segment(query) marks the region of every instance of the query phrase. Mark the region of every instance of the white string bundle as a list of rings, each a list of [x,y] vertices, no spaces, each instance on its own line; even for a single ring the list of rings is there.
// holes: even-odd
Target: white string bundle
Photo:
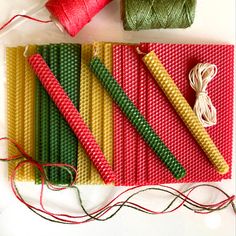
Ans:
[[[216,109],[207,93],[207,86],[210,81],[214,78],[217,73],[217,69],[216,65],[212,64],[204,63],[206,64],[200,63],[199,63],[190,71],[189,76],[190,84],[192,88],[196,91],[196,99],[195,104],[193,109],[197,116],[199,120],[203,125],[205,127],[209,127],[216,124],[217,120],[216,115]]]

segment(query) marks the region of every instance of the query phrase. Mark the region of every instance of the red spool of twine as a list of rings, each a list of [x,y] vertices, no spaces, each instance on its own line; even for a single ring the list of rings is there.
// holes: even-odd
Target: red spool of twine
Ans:
[[[88,22],[90,22],[93,17],[108,4],[111,0],[50,0],[46,3],[46,7],[52,15],[66,30],[73,38]]]

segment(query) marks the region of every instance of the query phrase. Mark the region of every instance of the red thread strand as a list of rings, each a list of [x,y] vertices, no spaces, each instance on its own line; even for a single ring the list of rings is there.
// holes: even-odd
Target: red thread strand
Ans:
[[[103,154],[101,149],[96,142],[96,141],[91,132],[83,120],[80,114],[53,74],[48,66],[41,56],[42,55],[37,54],[29,57],[29,62],[32,68],[37,75],[42,84],[66,120],[78,139],[88,155],[100,174],[105,183],[112,183],[115,179],[115,175],[111,167],[105,158]]]
[[[93,17],[108,4],[111,0],[101,0],[97,1],[91,0],[69,0],[71,1],[65,0],[50,0],[46,3],[46,7],[52,15],[53,17],[57,19],[60,23],[73,38],[88,22],[90,22]]]
[[[119,201],[120,196],[121,198],[125,194],[131,194],[133,190],[139,190],[138,194],[141,191],[154,190],[154,188],[150,188],[142,190],[142,187],[140,186],[133,187],[125,190],[112,199],[111,201],[101,208],[93,212],[76,216],[65,214],[57,214],[50,211],[46,210],[43,203],[44,195],[44,186],[46,182],[51,187],[50,189],[54,190],[61,191],[66,189],[66,187],[61,187],[55,186],[49,182],[45,175],[44,169],[43,167],[47,166],[51,166],[66,167],[71,168],[76,174],[76,169],[72,166],[65,164],[40,164],[31,157],[24,151],[22,147],[13,140],[8,138],[0,138],[0,140],[7,140],[13,144],[14,144],[21,154],[26,160],[22,160],[16,167],[13,172],[11,178],[11,186],[14,193],[18,200],[26,206],[41,216],[41,213],[50,217],[45,219],[60,223],[73,224],[78,224],[87,223],[93,220],[107,220],[115,214],[111,212],[107,218],[102,218],[115,208],[125,206],[135,207],[136,210],[140,210],[153,215],[170,213],[175,211],[185,204],[187,201],[196,204],[197,208],[203,207],[210,208],[206,211],[198,210],[193,211],[196,213],[203,214],[211,213],[209,212],[216,210],[220,207],[225,207],[231,203],[235,212],[235,206],[233,202],[235,195],[231,196],[227,195],[224,191],[217,187],[213,186],[205,185],[205,186],[209,187],[213,187],[227,197],[223,200],[215,203],[209,204],[202,204],[197,202],[190,198],[190,194],[195,190],[204,185],[195,186],[188,190],[187,190],[186,194],[170,186],[160,185],[158,186],[172,191],[176,196],[181,196],[182,198],[181,202],[174,208],[169,210],[159,211],[152,210],[138,204],[134,202],[129,201],[130,197],[129,197],[124,201]],[[40,173],[41,182],[40,201],[40,208],[32,205],[26,202],[22,197],[17,189],[15,181],[15,177],[17,173],[25,164],[30,164],[36,168]],[[8,161],[13,159],[13,157],[6,158],[0,158],[0,161]],[[71,187],[76,183],[72,181],[68,187]],[[14,158],[18,158],[17,156]]]
[[[14,16],[0,27],[0,31],[7,27],[8,25],[12,23],[12,20],[13,22],[16,18],[20,17],[27,18],[27,19],[41,23],[50,23],[53,21],[49,20],[43,20],[32,17],[27,15],[18,14]]]

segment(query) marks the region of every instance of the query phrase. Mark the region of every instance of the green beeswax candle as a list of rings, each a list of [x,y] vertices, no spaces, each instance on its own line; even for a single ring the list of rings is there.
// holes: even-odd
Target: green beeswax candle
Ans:
[[[184,177],[186,173],[183,167],[173,155],[157,135],[155,132],[133,103],[125,93],[119,84],[100,60],[99,58],[95,57],[90,61],[90,67],[93,72],[113,99],[124,113],[137,130],[142,137],[146,142],[159,157],[161,160],[171,172],[176,179],[180,179]]]

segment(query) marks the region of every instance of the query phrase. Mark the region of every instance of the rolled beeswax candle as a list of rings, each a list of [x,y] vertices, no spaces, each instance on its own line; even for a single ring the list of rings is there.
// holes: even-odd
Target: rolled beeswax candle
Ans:
[[[90,65],[91,69],[105,88],[111,96],[115,102],[119,105],[120,109],[124,112],[127,117],[137,130],[143,138],[157,155],[159,156],[162,161],[171,172],[176,179],[182,179],[185,175],[185,170],[182,166],[176,159],[170,151],[160,139],[155,132],[142,115],[120,86],[115,79],[104,65],[100,60],[100,59],[95,57],[91,60]]]
[[[73,131],[93,163],[96,167],[100,174],[106,184],[114,181],[115,175],[112,169],[106,160],[100,148],[96,142],[91,132],[83,120],[80,114],[59,83],[44,60],[39,54],[35,54],[29,58],[29,62],[37,75],[42,84],[52,99],[55,103],[67,122],[70,126]]]
[[[207,132],[200,122],[190,106],[164,67],[153,50],[151,52],[144,56],[143,60],[145,64],[170,102],[191,133],[192,135],[205,153],[213,165],[220,174],[224,174],[229,171],[229,167],[218,149],[215,145]]]

